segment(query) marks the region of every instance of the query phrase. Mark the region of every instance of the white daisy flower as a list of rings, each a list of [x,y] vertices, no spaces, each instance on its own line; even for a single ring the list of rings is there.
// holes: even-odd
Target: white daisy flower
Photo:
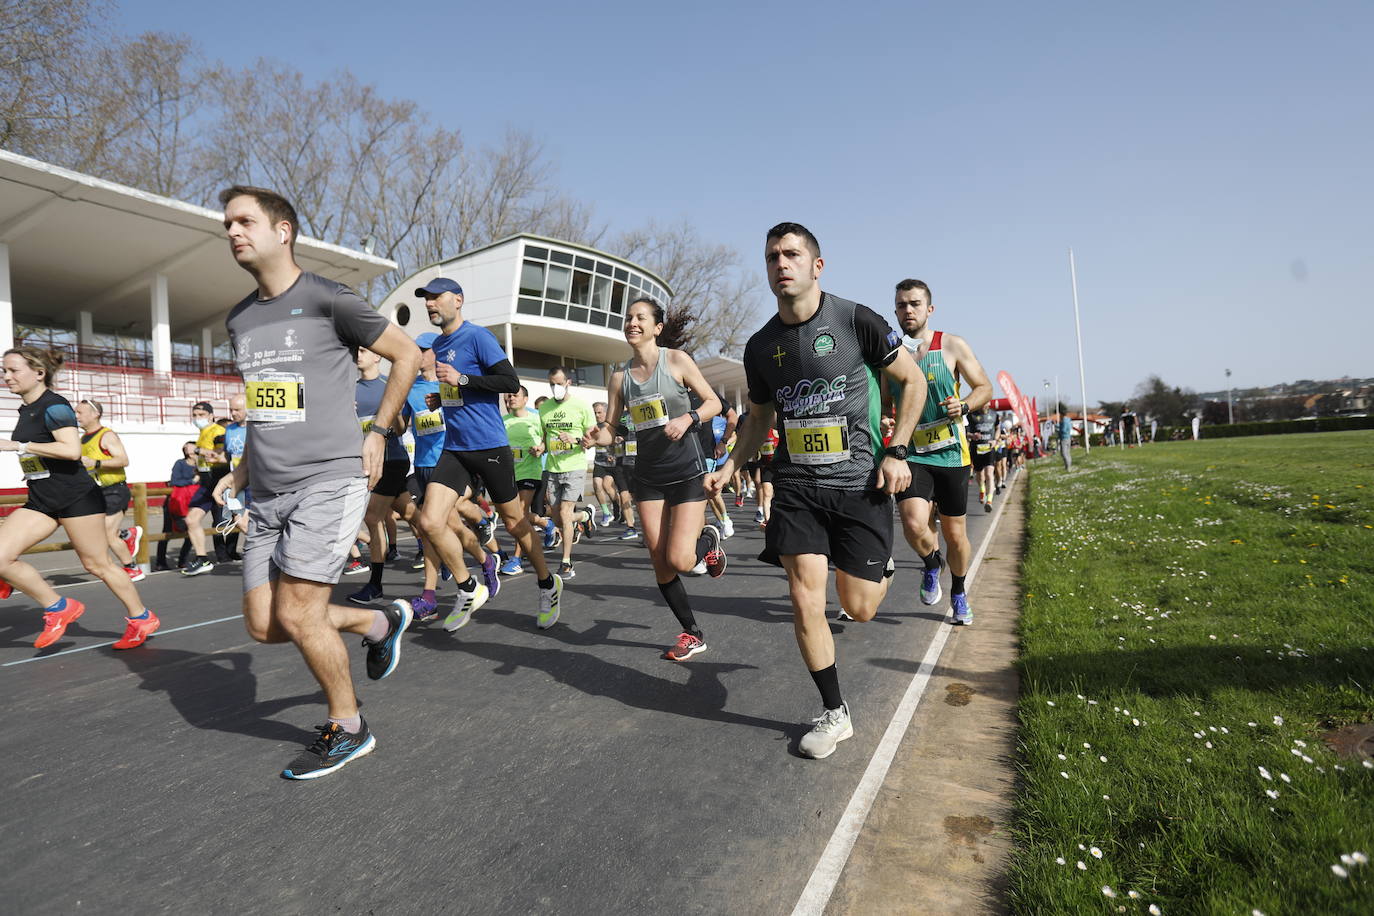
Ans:
[[[1104,885],[1102,888],[1103,895],[1109,898],[1114,898],[1117,896],[1115,891],[1109,886]]]
[[[1331,870],[1337,877],[1344,878],[1348,878],[1349,874],[1347,870],[1342,866],[1338,864],[1334,864],[1330,866]]]
[[[1272,777],[1269,771],[1263,766],[1259,766],[1258,770],[1263,779],[1272,781]]]
[[[1351,853],[1352,858],[1356,864],[1363,865],[1368,863],[1368,858],[1366,854],[1359,851]]]
[[[1104,856],[1102,852],[1098,847],[1094,846],[1089,849],[1089,853],[1095,858],[1100,859]]]
[[[1291,783],[1291,778],[1285,773],[1280,773],[1279,777],[1283,782],[1287,783]]]
[[[1267,796],[1273,799],[1277,799],[1281,794],[1276,790],[1265,790]]]
[[[1061,866],[1066,864],[1066,860],[1062,857],[1056,857],[1055,861],[1057,865],[1061,865]]]
[[[1086,870],[1087,868],[1086,864],[1080,860],[1076,862],[1076,868],[1079,870]]]
[[[1151,904],[1148,909],[1148,912],[1153,916],[1161,916],[1162,910],[1155,904]]]

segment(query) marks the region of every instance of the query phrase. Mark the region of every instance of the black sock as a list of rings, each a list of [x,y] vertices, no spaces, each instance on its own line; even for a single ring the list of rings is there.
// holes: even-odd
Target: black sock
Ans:
[[[922,557],[926,569],[938,569],[941,565],[941,558],[939,549],[937,548],[928,556]]]
[[[952,575],[951,580],[952,578],[951,594],[962,594],[965,590],[965,580],[966,576]]]
[[[679,622],[683,630],[699,637],[702,633],[697,626],[684,586],[679,576],[675,576],[672,580],[666,583],[658,583],[659,588],[671,610]]]
[[[457,588],[467,593],[475,592],[476,584],[476,578],[470,575],[469,578],[460,583],[457,584]]]
[[[823,703],[826,709],[839,709],[843,704],[838,681],[837,665],[833,664],[822,670],[810,672],[813,679],[821,695]]]
[[[380,589],[382,585],[382,579],[385,567],[385,563],[370,563],[370,585]]]
[[[696,543],[696,549],[695,554],[697,558],[698,562],[704,562],[706,554],[711,549],[712,540],[706,532],[707,528],[703,526],[703,530]]]
[[[554,587],[555,576],[551,573],[547,578],[543,579],[537,580],[538,587],[542,589],[550,589]]]

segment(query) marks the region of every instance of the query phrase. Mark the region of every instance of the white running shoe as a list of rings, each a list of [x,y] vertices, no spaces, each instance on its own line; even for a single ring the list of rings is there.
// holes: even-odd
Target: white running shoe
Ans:
[[[722,538],[727,539],[733,536],[735,532],[733,522],[727,515],[721,522],[720,529]]]
[[[815,759],[822,759],[832,755],[839,741],[845,740],[853,736],[852,722],[846,703],[837,709],[826,711],[814,721],[816,726],[802,738],[797,749],[804,756]]]
[[[554,583],[553,587],[548,589],[539,588],[540,608],[537,618],[537,625],[539,629],[548,629],[556,623],[560,615],[561,596],[564,590],[563,579],[557,575],[553,576]]]
[[[465,626],[470,620],[472,615],[484,605],[488,599],[490,594],[488,588],[480,581],[475,584],[474,590],[469,593],[459,588],[453,611],[443,620],[443,627],[446,631],[453,632]]]

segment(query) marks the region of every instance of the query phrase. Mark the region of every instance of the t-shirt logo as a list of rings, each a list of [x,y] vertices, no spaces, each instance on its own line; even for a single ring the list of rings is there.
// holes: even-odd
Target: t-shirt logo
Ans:
[[[456,349],[450,348],[444,352],[444,361],[452,364],[456,358]]]
[[[780,344],[777,348],[775,353],[770,356],[776,360],[776,365],[780,368],[782,364],[782,359],[787,355],[787,351],[782,350]]]
[[[833,351],[836,345],[833,336],[827,333],[822,333],[813,340],[813,351],[819,355],[824,355]]]
[[[284,338],[284,346],[289,349],[294,348],[297,342],[296,332],[294,328],[291,328],[286,331]]]

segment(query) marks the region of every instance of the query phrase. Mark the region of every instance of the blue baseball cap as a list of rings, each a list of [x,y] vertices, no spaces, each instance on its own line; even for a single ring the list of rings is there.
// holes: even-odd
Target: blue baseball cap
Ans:
[[[438,335],[432,332],[426,332],[415,338],[416,345],[422,350],[431,349]]]
[[[438,295],[446,292],[463,295],[462,287],[454,280],[442,277],[431,280],[426,286],[415,289],[414,296],[421,297],[428,295]]]

